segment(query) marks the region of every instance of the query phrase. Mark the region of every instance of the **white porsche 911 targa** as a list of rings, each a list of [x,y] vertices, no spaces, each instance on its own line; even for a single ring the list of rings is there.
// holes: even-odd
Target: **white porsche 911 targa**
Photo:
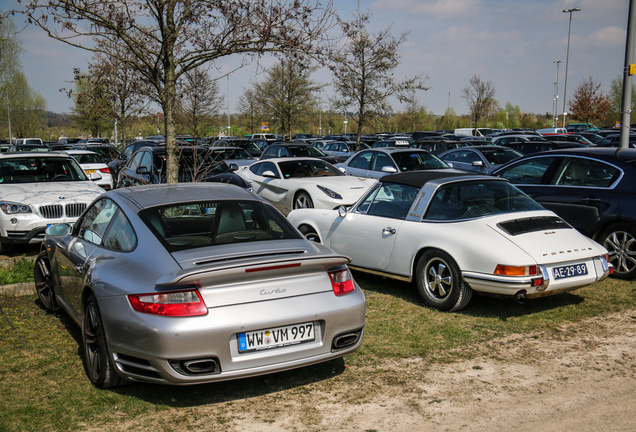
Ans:
[[[418,171],[386,176],[353,206],[334,210],[302,209],[292,211],[287,217],[311,240],[317,241],[352,259],[349,267],[407,281],[415,280],[420,296],[428,306],[444,311],[456,311],[467,305],[474,291],[497,296],[510,296],[523,300],[561,293],[588,285],[606,278],[612,271],[607,252],[602,246],[581,234],[551,211],[546,210],[507,181],[493,177],[452,173]]]

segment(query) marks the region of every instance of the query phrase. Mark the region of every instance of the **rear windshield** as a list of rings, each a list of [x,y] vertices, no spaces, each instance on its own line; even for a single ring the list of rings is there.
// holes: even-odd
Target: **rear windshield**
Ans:
[[[432,199],[425,216],[426,220],[436,220],[445,221],[469,219],[492,215],[538,210],[543,210],[543,207],[530,198],[514,186],[507,182],[490,180],[464,181],[450,183],[439,187]]]
[[[88,154],[72,154],[71,156],[75,159],[81,164],[96,164],[94,163],[104,164],[103,160],[102,159],[99,155],[91,153],[86,153]]]
[[[151,230],[170,252],[192,249],[206,246],[253,242],[271,240],[294,239],[301,238],[295,230],[283,216],[270,206],[258,201],[208,201],[206,202],[192,202],[146,209],[140,212],[140,216]]]

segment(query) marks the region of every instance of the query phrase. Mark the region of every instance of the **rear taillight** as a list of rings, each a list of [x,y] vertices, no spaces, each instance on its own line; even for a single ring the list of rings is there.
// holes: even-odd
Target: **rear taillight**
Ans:
[[[205,315],[208,311],[204,302],[197,290],[189,290],[185,291],[129,295],[127,296],[134,310],[139,312],[159,315],[176,317]]]
[[[106,168],[102,168],[98,170],[102,173],[109,174],[110,174],[110,170],[107,166]]]
[[[348,293],[355,290],[355,284],[353,280],[352,276],[348,268],[342,269],[329,271],[329,275],[331,279],[332,287],[334,294],[338,296]]]
[[[531,276],[538,275],[537,267],[536,265],[526,266],[514,266],[502,265],[498,265],[493,273],[498,275],[513,276]]]

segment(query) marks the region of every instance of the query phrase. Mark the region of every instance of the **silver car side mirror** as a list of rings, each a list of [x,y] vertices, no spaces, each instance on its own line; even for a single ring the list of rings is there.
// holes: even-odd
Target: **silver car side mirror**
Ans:
[[[346,216],[347,212],[345,206],[339,206],[338,209],[338,213],[339,217],[344,218]]]

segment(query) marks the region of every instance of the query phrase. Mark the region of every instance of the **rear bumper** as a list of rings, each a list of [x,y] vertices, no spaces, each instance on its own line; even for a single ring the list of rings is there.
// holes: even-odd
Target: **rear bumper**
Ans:
[[[590,264],[587,275],[579,276],[566,279],[556,280],[552,277],[552,267],[544,265],[538,265],[541,275],[529,276],[505,276],[466,271],[462,273],[463,279],[476,291],[490,294],[506,296],[514,296],[522,294],[529,299],[558,294],[580,288],[605,279],[612,273],[613,267],[601,255],[588,260]]]
[[[352,293],[325,301],[327,296],[334,297],[333,293],[322,293],[268,301],[209,308],[209,313],[205,316],[185,318],[167,318],[134,312],[124,296],[108,297],[99,299],[110,352],[119,374],[131,380],[177,385],[189,385],[249,377],[297,368],[338,358],[355,351],[362,343],[365,321],[366,301],[361,290],[358,286]],[[306,343],[240,354],[238,350],[238,333],[306,322],[313,321],[316,329],[316,340]],[[174,365],[200,360],[216,364],[215,370],[199,374],[186,373]],[[334,349],[334,342],[355,333],[358,337],[349,346]]]

